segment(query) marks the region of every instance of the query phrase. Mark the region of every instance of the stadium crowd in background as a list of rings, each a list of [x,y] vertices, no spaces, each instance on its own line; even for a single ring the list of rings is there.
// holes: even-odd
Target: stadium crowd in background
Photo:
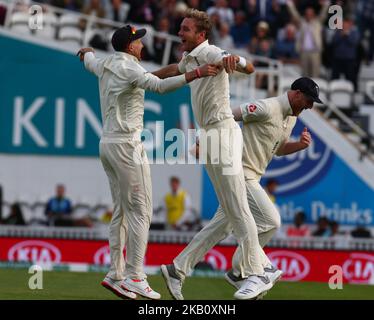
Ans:
[[[311,233],[309,228],[310,227],[305,224],[306,216],[304,212],[300,211],[295,214],[294,219],[294,225],[292,225],[288,226],[286,233],[287,237],[305,237],[310,236]]]
[[[206,11],[214,22],[214,26],[210,42],[228,50],[241,49],[255,55],[282,60],[285,63],[300,65],[302,75],[332,79],[343,77],[352,82],[357,90],[357,78],[361,61],[372,62],[374,54],[374,0],[321,0],[317,1],[307,0],[154,0],[139,1],[130,0],[39,0],[38,2],[119,22],[146,25],[161,33],[177,35],[184,12],[188,7]],[[152,60],[158,63],[162,63],[162,53],[165,47],[165,39],[155,35],[152,48],[146,46],[144,53],[144,60]],[[328,7],[335,4],[342,6],[344,22],[342,30],[329,29],[328,24],[329,16]],[[106,51],[109,47],[107,41],[96,34],[91,40],[90,45]],[[178,62],[182,54],[178,44],[174,42],[168,63]],[[264,76],[257,74],[257,87],[263,87]],[[0,24],[4,22],[5,16],[4,7],[0,9]],[[86,23],[83,18],[79,27],[84,28]]]
[[[6,219],[1,219],[0,217],[0,224],[9,225],[26,225],[21,208],[19,204],[20,203],[13,203],[10,207],[10,212]]]
[[[333,1],[325,0],[314,1],[309,0],[157,0],[135,1],[131,0],[41,0],[37,2],[50,4],[57,7],[100,17],[123,23],[148,25],[161,33],[177,35],[184,12],[188,7],[206,11],[214,22],[214,26],[210,42],[228,50],[235,49],[242,49],[252,54],[281,60],[285,63],[300,65],[303,76],[322,77],[333,79],[343,77],[352,82],[357,90],[357,77],[361,61],[372,62],[374,54],[374,0],[337,0]],[[146,47],[144,51],[144,60],[152,60],[158,63],[162,63],[162,53],[165,47],[166,40],[156,35],[153,41],[153,48]],[[328,7],[335,4],[340,5],[343,9],[344,24],[342,30],[333,30],[328,28]],[[173,63],[179,60],[182,53],[178,44],[174,43],[171,56],[168,63]],[[91,40],[91,45],[99,49],[105,50],[110,47],[96,35]],[[259,74],[256,79],[258,88],[262,86],[264,79]],[[127,15],[122,8],[123,4],[127,6]],[[82,20],[80,26],[84,28],[86,21]],[[5,15],[1,9],[1,16]]]
[[[166,230],[199,231],[202,228],[200,216],[192,206],[189,194],[184,190],[180,188],[181,180],[173,175],[170,179],[170,185],[171,191],[164,196],[163,202],[159,207],[155,209],[155,215],[160,214],[160,211],[164,211],[166,220],[161,229]],[[320,217],[315,225],[307,222],[306,213],[302,211],[295,212],[293,224],[285,225],[285,230],[278,233],[278,237],[339,237],[368,238],[372,237],[371,231],[365,227],[364,223],[359,223],[356,227],[349,231],[340,231],[338,222],[323,216]],[[51,197],[46,204],[45,213],[48,220],[46,224],[50,226],[65,227],[95,227],[94,221],[88,215],[84,217],[78,218],[74,217],[74,207],[69,199],[65,195],[65,186],[57,183],[55,196]],[[0,225],[6,225],[23,226],[28,225],[23,213],[21,203],[15,202],[9,206],[9,212],[3,212],[0,216]],[[269,179],[265,185],[265,190],[274,203],[275,199],[274,193],[278,185],[277,181],[273,179]],[[112,217],[112,209],[106,208],[101,214],[96,222],[108,224]],[[153,229],[160,229],[155,224]],[[39,222],[45,224],[44,220]],[[2,203],[1,196],[0,203]]]

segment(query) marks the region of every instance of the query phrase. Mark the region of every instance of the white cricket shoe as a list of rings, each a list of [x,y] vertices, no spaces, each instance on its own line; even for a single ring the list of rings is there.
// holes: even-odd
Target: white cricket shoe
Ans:
[[[235,276],[232,269],[225,273],[225,278],[231,285],[237,289],[241,289],[240,288],[246,279],[240,276]]]
[[[101,285],[112,292],[119,297],[123,299],[136,299],[138,296],[134,293],[129,291],[122,288],[121,285],[122,280],[114,280],[108,277],[105,277],[103,281],[102,280]]]
[[[273,285],[268,276],[267,275],[259,276],[255,275],[251,275],[246,279],[245,280],[239,290],[234,294],[234,298],[241,300],[250,300],[258,298],[264,295],[267,291],[271,289]]]
[[[283,273],[283,271],[275,267],[271,264],[270,264],[265,267],[264,268],[265,273],[269,278],[273,285],[278,281],[279,281]]]
[[[182,294],[182,288],[183,282],[180,278],[176,273],[175,268],[173,264],[169,264],[171,265],[161,265],[161,272],[164,279],[166,283],[168,290],[172,297],[176,300],[184,300],[184,298]]]
[[[157,300],[161,299],[161,295],[157,292],[152,289],[146,279],[135,279],[127,278],[121,282],[121,287],[124,289],[140,295],[146,298]]]

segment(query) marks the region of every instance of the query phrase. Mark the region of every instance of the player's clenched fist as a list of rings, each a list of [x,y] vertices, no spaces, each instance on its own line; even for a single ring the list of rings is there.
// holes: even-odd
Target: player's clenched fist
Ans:
[[[304,127],[304,129],[302,133],[301,134],[300,138],[300,142],[303,146],[305,148],[309,147],[310,144],[312,140],[311,136],[306,127]]]
[[[239,61],[240,58],[238,56],[234,55],[230,55],[225,57],[222,59],[222,62],[223,66],[228,74],[233,73],[236,69],[236,65]]]
[[[77,56],[79,56],[81,62],[82,60],[83,62],[84,58],[85,53],[89,52],[93,52],[94,54],[94,49],[90,47],[86,47],[88,48],[82,48],[78,51]]]

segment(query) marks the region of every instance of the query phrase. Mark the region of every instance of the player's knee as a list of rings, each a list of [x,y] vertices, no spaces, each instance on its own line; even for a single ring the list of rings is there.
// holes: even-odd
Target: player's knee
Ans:
[[[281,219],[279,215],[276,215],[272,217],[271,222],[272,228],[278,230],[281,228]]]

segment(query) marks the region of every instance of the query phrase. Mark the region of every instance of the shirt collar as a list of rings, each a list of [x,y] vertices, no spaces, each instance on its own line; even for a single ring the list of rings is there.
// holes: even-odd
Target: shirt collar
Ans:
[[[139,60],[134,56],[125,52],[116,51],[115,54],[116,57],[124,59],[133,61],[135,62],[139,62]]]
[[[283,117],[285,118],[288,116],[292,116],[293,112],[289,101],[288,92],[285,92],[284,94],[279,97],[279,101],[282,109]]]
[[[205,47],[209,46],[208,40],[206,40],[200,44],[196,47],[190,52],[187,55],[195,57],[197,57],[200,53]]]

